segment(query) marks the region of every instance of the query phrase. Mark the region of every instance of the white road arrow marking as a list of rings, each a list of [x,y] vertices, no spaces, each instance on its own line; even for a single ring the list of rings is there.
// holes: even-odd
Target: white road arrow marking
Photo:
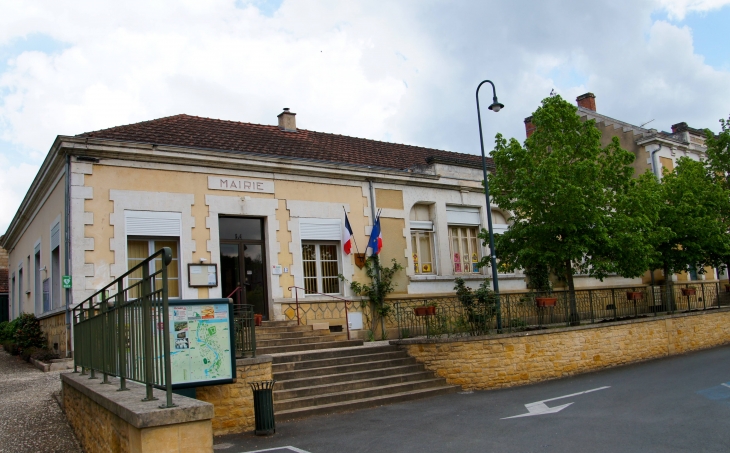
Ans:
[[[730,384],[729,386],[727,383],[723,383],[720,385],[730,388]]]
[[[573,404],[572,402],[564,405],[553,407],[549,407],[544,403],[556,400],[580,395],[589,393],[609,388],[611,387],[609,386],[602,387],[558,397],[527,404],[525,406],[529,412],[515,416],[502,418],[503,419],[508,419],[525,417],[539,415],[555,413],[559,412],[564,409]]]

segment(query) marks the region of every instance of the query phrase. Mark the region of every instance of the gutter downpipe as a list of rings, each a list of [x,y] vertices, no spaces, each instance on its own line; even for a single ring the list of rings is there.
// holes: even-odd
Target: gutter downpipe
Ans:
[[[64,249],[65,261],[64,265],[65,271],[64,275],[70,275],[70,190],[71,176],[70,178],[71,166],[71,157],[67,152],[66,155],[65,193],[64,234]],[[71,336],[71,317],[70,312],[72,293],[70,288],[66,290],[66,314],[65,318],[66,324],[66,335],[67,357],[73,356]]]
[[[659,181],[660,177],[657,173],[657,166],[655,162],[655,154],[662,149],[661,144],[657,144],[657,149],[650,153],[650,159],[653,173]],[[654,293],[655,279],[654,272],[654,268],[651,271],[651,276],[652,296]],[[652,304],[656,303],[652,300]],[[666,281],[666,275],[665,278]]]
[[[374,188],[372,180],[368,179],[369,188],[370,196],[370,202],[372,221],[372,226],[374,226],[376,219],[376,212],[375,201]],[[379,288],[380,282],[380,267],[378,264],[376,271],[376,284]],[[385,336],[385,329],[384,320],[381,316],[381,325],[382,335]],[[381,227],[381,233],[382,231],[382,225]],[[380,301],[383,303],[385,301]],[[372,229],[371,232],[372,235]]]

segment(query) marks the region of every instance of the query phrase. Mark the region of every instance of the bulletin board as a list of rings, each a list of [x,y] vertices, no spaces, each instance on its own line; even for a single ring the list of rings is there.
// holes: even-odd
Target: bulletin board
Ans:
[[[189,287],[214,287],[218,286],[218,281],[217,264],[206,264],[202,263],[200,264],[188,264],[188,283]]]

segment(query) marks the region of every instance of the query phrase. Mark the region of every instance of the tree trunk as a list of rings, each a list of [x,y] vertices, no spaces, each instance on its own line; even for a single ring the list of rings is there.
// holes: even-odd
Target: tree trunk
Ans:
[[[580,319],[577,308],[576,296],[571,263],[568,259],[565,264],[566,268],[566,280],[568,284],[569,300],[569,325],[574,326],[580,325]]]
[[[666,309],[669,313],[674,311],[673,290],[673,284],[671,276],[669,272],[669,266],[666,262],[663,269],[665,281],[665,285]]]

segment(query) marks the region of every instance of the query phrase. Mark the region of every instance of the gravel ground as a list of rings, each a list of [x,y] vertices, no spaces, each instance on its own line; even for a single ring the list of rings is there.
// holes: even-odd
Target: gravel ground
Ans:
[[[20,359],[0,350],[0,452],[66,452],[73,453],[82,451],[55,398],[53,393],[59,393],[61,388],[59,372],[43,372]]]

